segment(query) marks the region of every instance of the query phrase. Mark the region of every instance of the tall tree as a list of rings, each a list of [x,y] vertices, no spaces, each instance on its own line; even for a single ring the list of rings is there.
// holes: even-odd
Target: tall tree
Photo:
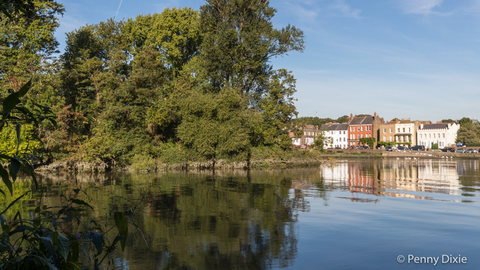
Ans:
[[[47,60],[56,50],[58,45],[54,33],[58,26],[58,15],[62,15],[64,10],[63,6],[55,1],[37,0],[32,1],[10,1],[2,2],[0,6],[2,13],[0,16],[0,72],[1,86],[4,90],[10,88],[17,92],[23,84],[24,84],[41,68],[43,61]]]
[[[304,51],[303,32],[295,27],[289,25],[279,30],[274,28],[271,21],[277,10],[269,6],[269,0],[207,0],[205,5],[201,7],[200,18],[200,24],[205,37],[201,46],[202,59],[201,64],[201,70],[211,91],[218,92],[224,87],[237,88],[243,94],[256,94],[257,99],[267,91],[268,83],[273,68],[269,62],[271,58],[284,55],[291,51]]]
[[[284,55],[291,51],[303,51],[303,32],[291,25],[279,30],[274,28],[271,20],[277,10],[269,6],[269,0],[207,0],[207,4],[201,7],[200,16],[200,23],[203,36],[203,41],[200,47],[200,54],[194,66],[196,68],[193,74],[201,84],[195,89],[193,98],[186,99],[183,108],[189,108],[183,114],[183,121],[179,128],[179,138],[189,146],[208,158],[218,158],[220,153],[226,156],[246,157],[251,145],[279,143],[288,139],[284,125],[296,114],[292,96],[295,91],[295,79],[285,70],[274,71],[269,62],[271,58]],[[206,101],[205,106],[212,109],[191,110],[198,107],[197,101]],[[194,133],[194,127],[203,132]],[[225,114],[219,113],[225,109],[229,112]],[[228,147],[228,151],[217,151]],[[192,123],[201,123],[197,127]]]

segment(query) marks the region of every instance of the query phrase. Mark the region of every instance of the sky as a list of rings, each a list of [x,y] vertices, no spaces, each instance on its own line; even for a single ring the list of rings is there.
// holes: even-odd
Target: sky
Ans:
[[[305,35],[305,48],[303,52],[290,52],[288,56],[280,57],[271,60],[274,69],[284,68],[293,72],[297,81],[296,106],[299,116],[312,116],[336,118],[343,115],[376,113],[387,121],[396,118],[438,121],[443,119],[478,118],[480,105],[480,0],[371,0],[367,1],[351,0],[271,0],[270,5],[278,10],[273,20],[274,27],[279,29],[290,24],[302,29]],[[141,14],[160,13],[166,8],[190,7],[197,9],[206,2],[202,0],[167,0],[163,1],[147,0],[138,1],[130,0],[77,0],[63,2],[66,10],[56,34],[62,51],[65,45],[65,34],[87,24],[95,24],[114,17],[118,20],[132,18]]]

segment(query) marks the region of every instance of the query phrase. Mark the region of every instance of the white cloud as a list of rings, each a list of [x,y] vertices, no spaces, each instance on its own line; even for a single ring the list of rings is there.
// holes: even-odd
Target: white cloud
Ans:
[[[414,14],[426,15],[433,14],[440,14],[440,13],[433,10],[435,8],[440,6],[443,1],[444,0],[401,0],[399,3],[401,8],[402,8],[405,13]]]
[[[334,10],[339,11],[342,16],[356,18],[360,18],[360,16],[361,10],[357,9],[352,9],[349,5],[344,2],[344,0],[336,0],[334,4],[331,8]]]
[[[305,8],[300,5],[297,4],[299,3],[293,4],[290,2],[286,3],[285,4],[285,5],[291,13],[295,14],[300,20],[309,21],[314,21],[318,15],[320,9],[316,9],[311,6],[307,8]],[[306,1],[307,2],[302,2],[307,5],[311,5],[310,2]]]

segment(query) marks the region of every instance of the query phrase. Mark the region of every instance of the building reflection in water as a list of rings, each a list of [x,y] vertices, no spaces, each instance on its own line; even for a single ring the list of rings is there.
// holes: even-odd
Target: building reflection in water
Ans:
[[[326,186],[330,186],[331,189],[347,190],[353,193],[363,193],[381,196],[404,197],[423,199],[433,199],[431,194],[428,195],[424,193],[437,193],[453,195],[460,195],[459,168],[460,165],[454,161],[438,160],[416,160],[412,159],[400,160],[386,159],[375,162],[339,162],[332,166],[322,166],[320,169],[320,175],[323,179]],[[469,164],[469,168],[477,165]]]

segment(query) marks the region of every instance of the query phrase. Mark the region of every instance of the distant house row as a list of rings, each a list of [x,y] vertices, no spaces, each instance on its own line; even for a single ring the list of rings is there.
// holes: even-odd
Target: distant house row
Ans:
[[[356,146],[360,144],[360,139],[365,138],[375,138],[375,145],[386,143],[393,143],[404,146],[411,145],[422,145],[426,148],[432,148],[436,143],[440,149],[449,146],[454,146],[460,125],[455,123],[442,123],[440,122],[433,124],[429,121],[425,121],[405,119],[389,122],[385,122],[383,118],[379,117],[374,112],[374,115],[350,115],[346,123],[329,123],[321,126],[307,125],[301,127],[303,134],[302,138],[297,138],[290,132],[290,136],[294,145],[312,145],[314,141],[318,138],[319,134],[323,133],[325,137],[329,138],[329,143],[324,147],[331,148],[347,149],[350,146]]]

